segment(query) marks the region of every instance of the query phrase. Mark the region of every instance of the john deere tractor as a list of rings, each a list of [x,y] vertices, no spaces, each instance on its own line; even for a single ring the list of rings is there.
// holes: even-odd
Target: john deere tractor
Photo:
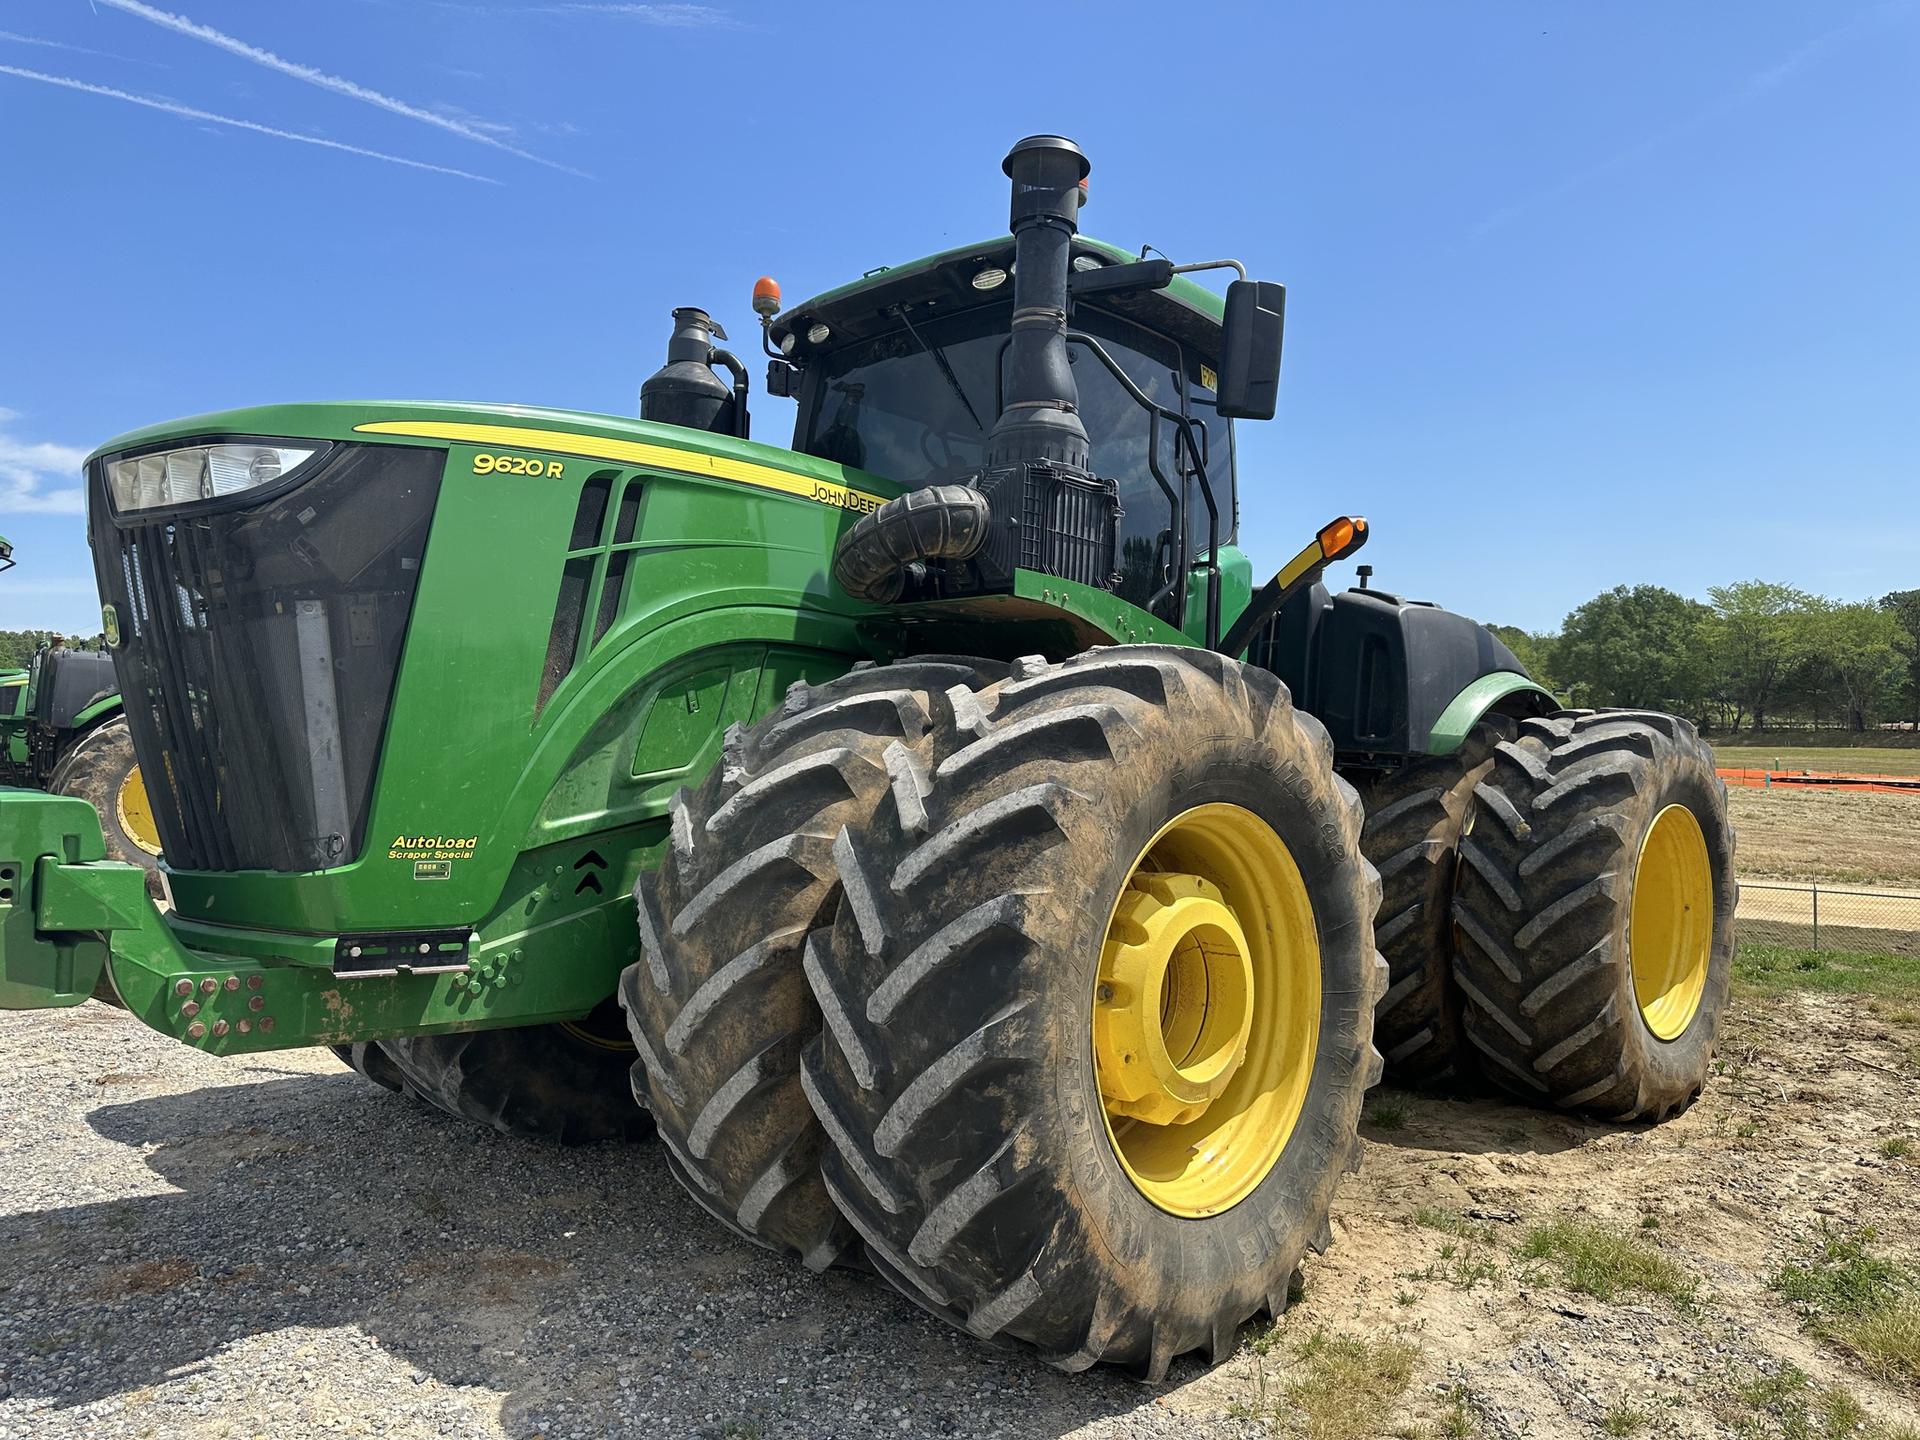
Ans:
[[[1089,162],[1069,140],[1036,135],[1011,150],[1011,233],[880,272],[790,308],[757,286],[770,391],[799,402],[789,449],[750,440],[747,371],[705,312],[677,310],[665,368],[643,386],[640,420],[511,406],[372,403],[281,406],[210,414],[121,436],[89,459],[90,529],[117,670],[169,872],[174,907],[156,912],[79,801],[15,791],[0,801],[0,1000],[15,1007],[78,1004],[104,967],[142,1022],[210,1054],[328,1044],[373,1081],[513,1134],[593,1141],[655,1133],[689,1195],[732,1231],[814,1267],[859,1263],[980,1338],[1021,1342],[1067,1370],[1110,1361],[1156,1379],[1184,1352],[1228,1353],[1242,1321],[1282,1309],[1304,1252],[1329,1244],[1329,1209],[1383,1059],[1425,1078],[1472,1068],[1525,1098],[1627,1120],[1663,1117],[1699,1094],[1728,984],[1734,893],[1723,791],[1692,727],[1664,714],[1564,711],[1481,625],[1372,587],[1331,592],[1322,576],[1368,538],[1363,518],[1337,517],[1266,579],[1239,548],[1235,424],[1274,414],[1285,292],[1239,273],[1220,296],[1192,276],[1239,266],[1141,257],[1078,233]]]

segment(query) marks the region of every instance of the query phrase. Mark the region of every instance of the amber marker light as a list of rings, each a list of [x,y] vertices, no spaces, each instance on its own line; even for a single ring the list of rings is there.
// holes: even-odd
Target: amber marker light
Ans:
[[[764,319],[770,319],[779,313],[781,306],[781,293],[779,285],[772,277],[762,276],[754,283],[752,295],[752,309]]]
[[[1351,517],[1341,516],[1319,530],[1317,537],[1323,557],[1329,561],[1336,560],[1363,542],[1367,529],[1367,521],[1362,517]]]

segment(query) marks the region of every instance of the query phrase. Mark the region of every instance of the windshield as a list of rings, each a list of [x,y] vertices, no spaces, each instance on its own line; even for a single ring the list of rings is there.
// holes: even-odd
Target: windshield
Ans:
[[[914,487],[964,481],[980,468],[997,406],[995,365],[1008,331],[1005,307],[989,306],[927,321],[837,351],[814,364],[795,448]],[[1069,349],[1091,448],[1091,469],[1118,482],[1122,514],[1115,568],[1124,575],[1118,593],[1143,606],[1164,583],[1171,558],[1171,506],[1148,469],[1149,416],[1083,346]],[[1205,464],[1220,510],[1220,541],[1232,539],[1235,521],[1231,425],[1215,413],[1211,370],[1173,341],[1084,304],[1075,311],[1074,326],[1098,339],[1139,388],[1160,404],[1178,412],[1184,378],[1190,412],[1202,434]],[[1196,480],[1182,477],[1173,426],[1161,425],[1160,468],[1174,486],[1188,489],[1189,553],[1198,559],[1207,545],[1207,512]]]

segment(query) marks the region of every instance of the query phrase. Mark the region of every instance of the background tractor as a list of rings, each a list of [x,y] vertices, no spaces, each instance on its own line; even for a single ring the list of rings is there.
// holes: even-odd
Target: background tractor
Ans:
[[[57,635],[37,649],[26,668],[0,669],[0,785],[41,789],[84,799],[98,808],[110,858],[152,868],[159,854],[157,833],[146,801],[110,655],[106,651],[68,648]],[[0,537],[0,571],[14,566],[12,546]]]
[[[1623,1117],[1658,1117],[1686,1105],[1706,1075],[1731,961],[1731,835],[1706,747],[1682,720],[1638,713],[1564,713],[1484,627],[1428,604],[1321,583],[1368,537],[1360,517],[1338,517],[1257,587],[1242,551],[1234,423],[1274,413],[1285,293],[1232,263],[1150,260],[1079,234],[1088,163],[1075,145],[1031,136],[1009,153],[1010,234],[903,265],[783,310],[771,282],[755,287],[773,393],[798,402],[792,445],[751,440],[746,370],[702,311],[676,310],[667,363],[643,388],[639,420],[522,407],[361,403],[234,410],[136,431],[89,460],[90,530],[135,752],[144,760],[174,905],[145,901],[136,870],[110,862],[92,812],[71,799],[11,792],[0,798],[0,1003],[79,1003],[103,969],[142,1021],[214,1054],[326,1043],[375,1082],[514,1134],[599,1141],[654,1132],[694,1200],[735,1231],[815,1268],[861,1259],[919,1303],[982,1338],[1017,1341],[1078,1370],[1099,1361],[1157,1379],[1176,1355],[1225,1355],[1243,1321],[1284,1306],[1305,1252],[1330,1243],[1329,1208],[1385,1058],[1414,1077],[1473,1068],[1528,1098]],[[1221,298],[1190,277],[1239,270]]]

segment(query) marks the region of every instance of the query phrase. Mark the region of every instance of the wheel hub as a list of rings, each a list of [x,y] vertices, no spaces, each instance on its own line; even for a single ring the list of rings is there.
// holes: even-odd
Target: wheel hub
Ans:
[[[161,845],[149,798],[144,787],[139,766],[135,765],[127,774],[115,798],[120,828],[133,843],[150,855],[161,855]]]
[[[1642,842],[1633,882],[1627,948],[1635,996],[1645,1027],[1659,1040],[1672,1041],[1687,1031],[1699,1009],[1708,973],[1714,923],[1713,875],[1703,830],[1691,809],[1675,803],[1660,811]]]
[[[1217,1215],[1247,1198],[1273,1170],[1300,1120],[1317,1054],[1321,1000],[1321,961],[1312,904],[1298,866],[1274,828],[1249,809],[1213,802],[1184,812],[1166,823],[1137,856],[1111,910],[1092,990],[1089,1036],[1098,1095],[1114,1154],[1137,1190],[1160,1210],[1189,1219]]]
[[[1162,1126],[1197,1119],[1223,1091],[1244,1061],[1252,1019],[1253,967],[1246,938],[1218,888],[1198,875],[1141,871],[1132,876],[1113,917],[1100,964],[1095,1027],[1101,1087],[1111,1112]]]

